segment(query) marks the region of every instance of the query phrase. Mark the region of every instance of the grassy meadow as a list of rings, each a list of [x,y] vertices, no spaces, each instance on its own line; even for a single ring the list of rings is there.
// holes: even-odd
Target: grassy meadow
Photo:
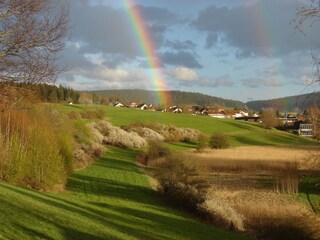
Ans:
[[[123,108],[119,108],[107,106],[95,106],[95,109],[101,109],[106,112],[106,116],[113,125],[120,126],[127,125],[139,121],[157,122],[163,124],[171,124],[175,126],[180,127],[196,129],[209,136],[213,131],[222,132],[229,136],[231,146],[245,146],[249,145],[266,146],[266,145],[273,146],[285,145],[292,146],[316,144],[314,141],[281,131],[275,130],[270,131],[262,128],[258,123],[241,122],[239,121],[219,119],[203,116],[195,116],[191,115],[144,111],[137,109]],[[84,111],[85,106],[77,105],[56,105],[55,107],[64,112],[69,113],[73,111]]]
[[[0,184],[0,217],[1,221],[0,230],[0,239],[136,239],[247,239],[242,236],[219,229],[192,219],[165,205],[156,193],[149,185],[147,177],[140,172],[133,159],[134,151],[117,148],[111,148],[102,159],[69,177],[66,192],[58,194],[39,192],[3,183]]]
[[[0,184],[0,239],[149,239],[248,239],[240,234],[215,227],[170,206],[155,190],[156,182],[150,180],[154,169],[162,164],[159,159],[147,166],[137,165],[135,159],[138,149],[113,147],[108,147],[107,151],[99,160],[69,176],[65,188],[58,193],[41,192],[2,182]],[[206,150],[200,153],[195,151],[197,142],[167,142],[163,145],[196,164],[211,185],[209,195],[212,201],[206,202],[208,209],[219,209],[219,213],[230,218],[247,214],[243,225],[260,230],[271,232],[275,229],[273,223],[278,221],[278,216],[282,216],[280,223],[286,226],[288,219],[298,222],[302,215],[311,216],[310,203],[318,211],[318,197],[316,189],[312,187],[318,179],[309,174],[308,166],[303,165],[305,157],[315,150],[316,142],[311,140],[276,130],[268,131],[256,123],[239,122],[232,120],[223,120],[200,116],[144,111],[133,109],[102,106],[91,107],[57,104],[48,106],[75,118],[72,119],[77,137],[86,142],[89,135],[82,131],[87,123],[94,121],[90,116],[90,110],[103,110],[107,119],[115,126],[125,126],[139,121],[169,124],[180,127],[197,129],[209,137],[212,132],[223,132],[229,137],[231,148],[220,150]],[[286,169],[292,169],[302,174],[299,194],[295,195],[274,191],[274,173],[284,173]],[[233,209],[238,212],[235,216],[226,210]],[[311,220],[317,224],[319,220],[312,215]],[[76,118],[79,112],[84,113],[81,118]],[[294,215],[302,209],[301,215]],[[261,225],[251,225],[257,222]],[[257,237],[254,233],[248,235]],[[267,223],[261,220],[266,219]]]

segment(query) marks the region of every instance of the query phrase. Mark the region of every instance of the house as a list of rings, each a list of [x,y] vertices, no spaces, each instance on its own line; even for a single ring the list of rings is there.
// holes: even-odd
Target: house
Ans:
[[[293,124],[299,120],[297,116],[292,114],[284,114],[284,116],[278,119],[280,120],[284,123],[282,124]]]
[[[209,109],[205,107],[196,106],[192,106],[190,111],[194,113],[196,115],[208,115],[208,111]]]
[[[182,109],[181,109],[177,106],[173,106],[169,107],[170,112],[175,113],[182,113]]]
[[[216,110],[209,110],[207,113],[207,115],[211,117],[223,119],[227,118],[227,116],[225,112],[221,110],[222,111]]]
[[[294,124],[294,132],[301,136],[308,137],[313,137],[314,135],[314,125],[305,121],[296,121]]]
[[[153,104],[151,104],[147,106],[146,110],[151,111],[156,111],[155,106],[154,108]]]
[[[131,102],[129,106],[131,108],[137,108],[138,106],[139,105],[135,102]]]
[[[137,104],[137,108],[142,110],[146,110],[148,106],[147,104],[143,103],[138,105]]]
[[[113,105],[116,107],[125,107],[125,105],[119,102],[118,102]]]
[[[173,110],[172,113],[182,113],[182,109],[178,108],[177,108]]]
[[[247,111],[241,110],[224,110],[224,111],[227,116],[227,118],[232,119],[240,118],[245,117],[249,117],[249,113]]]
[[[260,121],[260,117],[258,116],[244,116],[242,117],[236,117],[235,120],[240,120],[252,122],[258,122]]]

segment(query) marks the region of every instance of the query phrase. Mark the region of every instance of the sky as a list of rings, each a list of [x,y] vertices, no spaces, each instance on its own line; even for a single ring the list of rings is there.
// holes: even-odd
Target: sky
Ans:
[[[297,8],[310,6],[310,0],[144,0],[70,0],[68,4],[70,9],[70,28],[67,45],[59,62],[68,70],[60,75],[57,83],[78,90],[132,89],[163,90],[177,90],[203,93],[213,96],[242,101],[261,100],[301,94],[317,90],[317,85],[307,86],[313,79],[313,67],[311,54],[320,42],[320,33],[317,24],[305,23],[303,34],[296,30],[293,21],[296,17]],[[142,22],[138,25],[130,15],[134,10],[139,11]],[[141,34],[141,28],[146,31]]]

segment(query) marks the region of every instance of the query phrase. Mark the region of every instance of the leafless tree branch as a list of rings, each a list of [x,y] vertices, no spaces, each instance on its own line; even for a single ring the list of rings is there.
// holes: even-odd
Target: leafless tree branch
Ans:
[[[52,0],[0,0],[0,80],[1,84],[0,88],[2,88],[8,84],[6,88],[13,85],[11,83],[42,83],[44,82],[51,83],[55,82],[57,75],[63,70],[56,64],[56,60],[61,56],[59,54],[65,46],[69,20],[69,15],[68,6],[64,5],[58,6],[54,6]],[[11,92],[5,89],[0,89],[0,99]]]

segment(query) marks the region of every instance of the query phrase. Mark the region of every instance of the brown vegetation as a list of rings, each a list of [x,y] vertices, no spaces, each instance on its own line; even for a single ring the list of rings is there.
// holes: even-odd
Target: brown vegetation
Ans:
[[[5,181],[16,183],[32,188],[40,190],[51,190],[55,184],[65,183],[66,173],[73,172],[72,143],[70,145],[70,140],[72,136],[65,131],[63,137],[59,132],[66,127],[60,122],[51,123],[57,116],[55,111],[44,110],[38,110],[32,109],[27,111],[15,110],[11,109],[4,112],[0,115],[1,128],[0,131],[0,178]]]
[[[228,138],[225,134],[219,132],[215,132],[210,136],[209,143],[209,147],[213,149],[220,149],[227,148],[229,147]]]
[[[205,199],[205,195],[207,191],[208,185],[205,180],[201,177],[194,166],[189,164],[180,158],[174,155],[172,155],[168,157],[167,156],[166,160],[156,174],[159,184],[158,190],[170,201],[170,203],[186,210],[196,213],[198,212],[198,205],[203,203]]]
[[[2,110],[10,106],[14,105],[22,99],[23,95],[16,95],[14,83],[27,83],[54,82],[57,75],[62,69],[54,62],[58,57],[59,51],[63,49],[65,45],[68,22],[68,9],[64,6],[60,5],[59,11],[53,8],[56,6],[50,0],[18,0],[14,1],[0,1],[0,37],[1,41],[0,56],[0,82],[2,82],[1,89],[1,103]]]
[[[207,221],[228,229],[244,232],[255,239],[298,239],[320,239],[320,217],[316,214],[306,205],[293,196],[298,193],[299,177],[299,171],[305,172],[311,169],[314,170],[315,164],[306,164],[306,160],[311,153],[317,153],[316,149],[301,149],[266,147],[241,147],[229,149],[209,150],[202,152],[189,152],[173,158],[155,160],[149,165],[156,166],[164,177],[163,179],[159,178],[160,192],[164,194],[175,204],[181,206]],[[204,187],[210,185],[210,189],[206,188],[198,197],[191,194],[197,192],[182,188],[189,183],[185,183],[186,175],[200,178]],[[186,195],[197,202],[196,207],[184,199]],[[193,172],[185,169],[185,166],[192,166]],[[168,188],[173,191],[166,190]]]

